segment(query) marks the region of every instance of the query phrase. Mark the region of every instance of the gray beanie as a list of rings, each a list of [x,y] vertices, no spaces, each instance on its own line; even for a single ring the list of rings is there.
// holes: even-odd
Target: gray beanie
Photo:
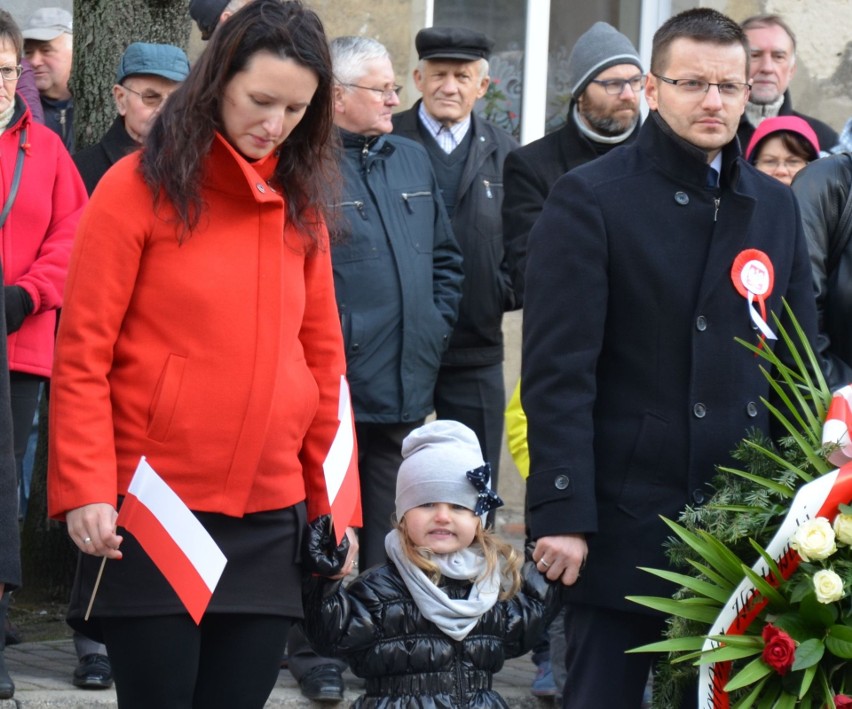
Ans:
[[[579,38],[573,48],[568,60],[567,73],[567,85],[573,100],[581,95],[592,79],[609,67],[621,64],[633,64],[643,71],[639,55],[630,40],[607,22],[597,22]]]
[[[406,437],[402,444],[403,461],[399,469],[396,488],[396,516],[399,521],[408,510],[427,503],[448,503],[460,505],[474,511],[484,498],[494,500],[496,504],[486,505],[489,509],[503,503],[487,487],[487,472],[484,483],[485,490],[479,490],[467,475],[468,471],[477,471],[485,466],[478,440],[473,431],[459,422],[448,420],[436,420],[417,428]]]

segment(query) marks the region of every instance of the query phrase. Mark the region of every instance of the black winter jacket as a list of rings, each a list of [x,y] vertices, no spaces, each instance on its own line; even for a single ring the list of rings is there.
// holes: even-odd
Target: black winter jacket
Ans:
[[[623,142],[615,144],[594,143],[578,129],[574,115],[575,102],[571,101],[566,124],[557,130],[510,153],[505,160],[503,177],[504,195],[502,210],[506,262],[511,276],[518,307],[523,306],[524,274],[529,234],[553,185],[563,174],[600,156],[619,146],[631,143],[639,133],[639,122]]]
[[[496,364],[503,361],[502,317],[504,312],[517,307],[507,267],[505,263],[501,211],[503,196],[503,163],[508,153],[519,146],[507,132],[472,114],[470,149],[464,166],[452,219],[452,229],[463,254],[465,275],[459,317],[443,360],[444,365],[473,366]],[[393,118],[394,134],[419,142],[424,141],[418,125],[419,100],[411,109],[395,114]]]
[[[116,162],[140,147],[126,131],[122,116],[117,116],[109,129],[99,142],[73,155],[74,162],[83,179],[87,192],[91,196],[97,184],[109,168],[113,166]]]
[[[842,153],[815,161],[797,174],[793,184],[793,191],[800,205],[804,231],[809,248],[817,303],[818,329],[817,347],[824,360],[823,365],[829,385],[835,388],[852,382],[852,330],[849,326],[852,312],[852,222],[847,218],[841,225],[841,218],[847,203],[852,197],[852,154]]]
[[[414,422],[427,416],[433,409],[433,391],[440,363],[458,315],[462,278],[462,256],[455,241],[426,149],[411,141],[391,135],[369,138],[340,130],[344,152],[340,167],[344,182],[336,238],[331,248],[337,303],[342,326],[350,387],[356,421],[372,423]]]
[[[317,577],[310,578],[305,585],[305,628],[312,645],[322,656],[345,656],[355,675],[366,679],[366,693],[352,705],[357,709],[494,709],[508,706],[491,687],[493,674],[501,669],[506,659],[524,654],[532,647],[560,605],[561,584],[549,584],[530,561],[523,569],[524,582],[521,592],[510,600],[499,602],[481,617],[478,623],[464,640],[456,641],[441,632],[435,624],[423,617],[392,562],[370,570],[358,577],[345,589],[342,584]],[[470,588],[470,583],[448,580],[442,587],[452,598],[465,598]]]

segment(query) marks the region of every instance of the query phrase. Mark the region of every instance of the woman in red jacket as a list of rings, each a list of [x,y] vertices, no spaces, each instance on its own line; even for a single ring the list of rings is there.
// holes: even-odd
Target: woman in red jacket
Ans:
[[[49,514],[67,520],[69,533],[82,552],[70,616],[76,626],[104,639],[112,663],[121,708],[262,707],[276,680],[289,620],[301,617],[299,547],[304,522],[330,510],[322,466],[337,431],[345,363],[323,212],[333,163],[328,143],[332,122],[332,75],[326,40],[319,18],[296,1],[255,0],[217,29],[207,49],[159,115],[142,152],[121,160],[103,177],[81,221],[72,255],[51,394]],[[115,533],[115,512],[142,455],[204,525],[228,559],[224,572],[198,627],[130,532]],[[93,606],[93,621],[81,622],[100,560],[109,559]]]
[[[23,40],[19,29],[10,15],[4,11],[0,16],[0,36],[2,43],[0,94],[0,167],[1,215],[3,277],[13,422],[13,437],[19,486],[22,482],[22,465],[42,383],[51,376],[57,311],[61,306],[73,236],[87,199],[84,186],[70,156],[58,136],[33,119],[31,110],[16,92],[21,77]],[[22,492],[21,499],[24,504],[27,498]]]

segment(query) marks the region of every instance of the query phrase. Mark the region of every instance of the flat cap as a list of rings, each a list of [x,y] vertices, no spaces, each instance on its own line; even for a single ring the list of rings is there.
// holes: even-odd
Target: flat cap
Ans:
[[[129,45],[120,59],[116,74],[116,83],[120,83],[127,77],[133,75],[156,75],[172,81],[181,82],[186,79],[190,68],[187,56],[181,48],[167,44],[157,44],[136,42]]]
[[[481,59],[488,59],[494,44],[493,40],[484,34],[476,31],[460,27],[432,27],[420,30],[417,34],[415,40],[415,46],[420,60],[437,59],[455,59],[469,61]]]
[[[30,16],[22,29],[22,35],[25,40],[50,41],[64,33],[73,34],[71,13],[60,7],[45,7],[37,10]]]

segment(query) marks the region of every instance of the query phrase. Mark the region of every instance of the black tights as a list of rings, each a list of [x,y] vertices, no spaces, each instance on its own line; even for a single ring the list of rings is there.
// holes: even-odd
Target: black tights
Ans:
[[[220,709],[262,709],[276,683],[290,619],[278,616],[229,614],[211,614],[204,617],[198,627],[188,615],[129,618],[100,618],[101,624],[113,671],[119,709]]]

